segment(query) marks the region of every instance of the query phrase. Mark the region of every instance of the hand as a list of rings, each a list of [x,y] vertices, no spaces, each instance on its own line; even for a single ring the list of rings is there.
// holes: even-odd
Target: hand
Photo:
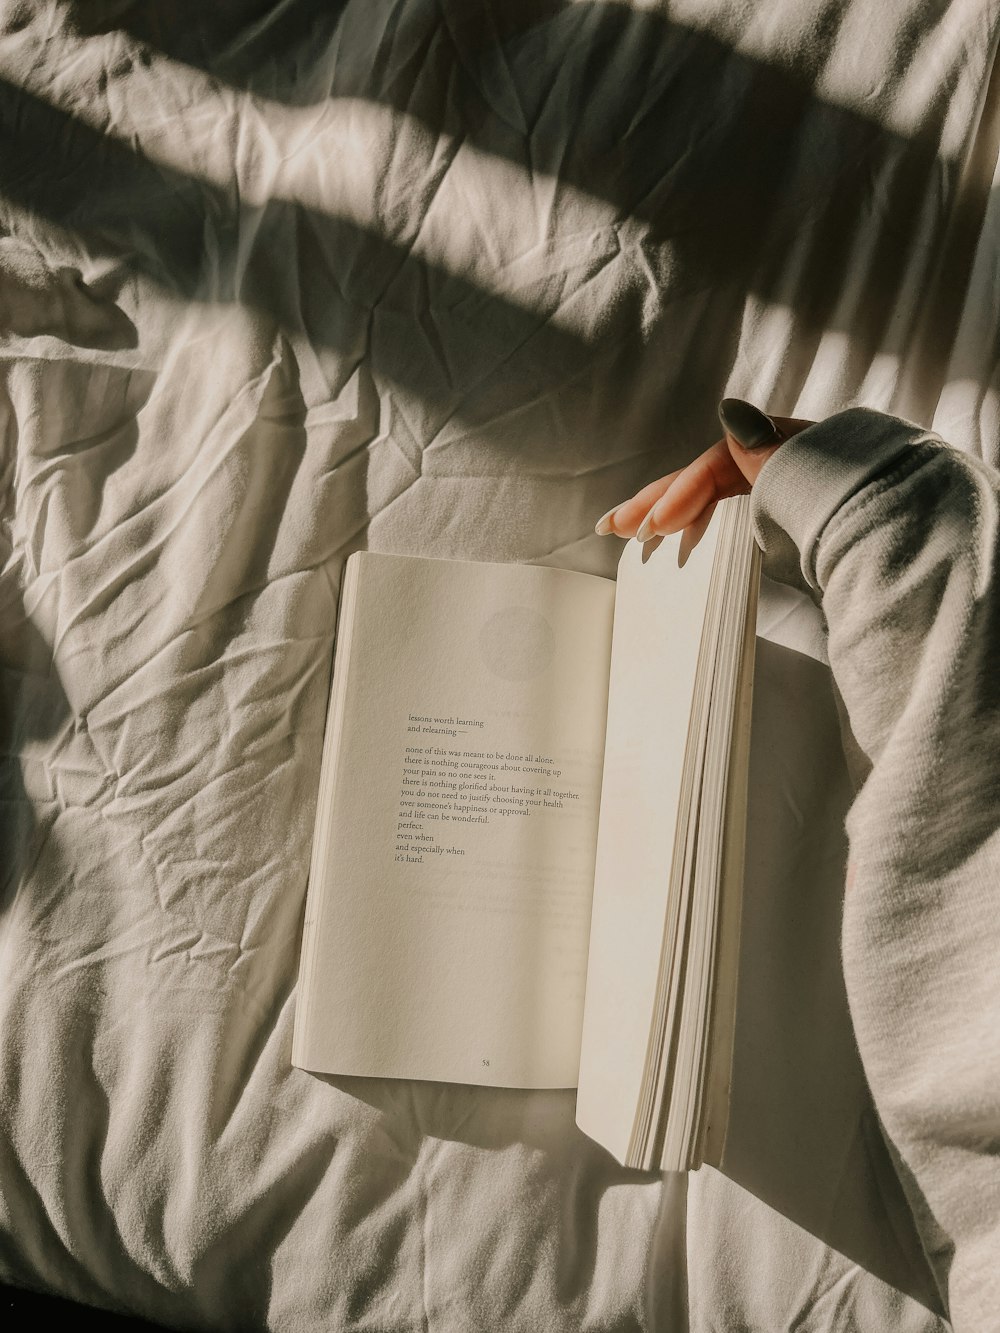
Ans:
[[[643,541],[685,529],[682,545],[685,558],[704,534],[718,500],[749,492],[763,466],[784,440],[815,423],[804,419],[767,416],[740,400],[726,399],[720,407],[720,417],[725,428],[725,436],[685,467],[653,482],[603,516],[594,529],[600,535],[635,536]]]

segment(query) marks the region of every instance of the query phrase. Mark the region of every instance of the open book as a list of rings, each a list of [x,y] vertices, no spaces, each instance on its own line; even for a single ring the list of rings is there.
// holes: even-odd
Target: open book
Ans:
[[[681,567],[680,537],[626,546],[615,581],[558,568],[356,553],[347,560],[316,820],[293,1047],[293,1063],[312,1071],[528,1088],[578,1086],[577,1123],[625,1165],[683,1170],[720,1159],[726,1128],[737,967],[758,563],[746,497],[723,502],[704,539]]]

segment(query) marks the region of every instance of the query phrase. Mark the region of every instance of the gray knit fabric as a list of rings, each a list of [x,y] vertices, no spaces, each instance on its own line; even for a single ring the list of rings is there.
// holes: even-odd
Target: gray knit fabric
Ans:
[[[843,929],[843,961],[852,1019],[873,1096],[954,1328],[962,1333],[1000,1328],[1000,584],[998,580],[1000,474],[912,424],[865,409],[838,414],[796,436],[767,462],[753,491],[753,514],[768,573],[806,585],[820,601],[828,625],[830,663],[856,739],[871,766],[848,817],[850,857]]]

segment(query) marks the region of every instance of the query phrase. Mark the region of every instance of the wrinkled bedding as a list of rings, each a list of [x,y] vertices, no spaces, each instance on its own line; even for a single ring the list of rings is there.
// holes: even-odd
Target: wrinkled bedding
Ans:
[[[860,401],[932,425],[954,444],[998,463],[997,104],[991,81],[1000,15],[981,3],[687,0],[669,5],[431,0],[148,5],[10,0],[0,7],[0,666],[3,862],[0,895],[0,1279],[185,1328],[403,1330],[860,1329],[932,1331],[943,1323],[723,1175],[705,1168],[688,1182],[623,1170],[574,1128],[572,1095],[314,1077],[289,1066],[294,992],[340,573],[355,549],[554,564],[612,576],[617,552],[591,532],[601,512],[715,439],[714,406],[727,392],[812,418]]]

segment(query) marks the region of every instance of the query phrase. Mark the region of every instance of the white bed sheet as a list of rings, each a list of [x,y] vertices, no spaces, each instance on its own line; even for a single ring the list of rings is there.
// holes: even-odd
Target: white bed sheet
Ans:
[[[352,549],[552,563],[611,575],[618,552],[591,532],[603,510],[711,442],[716,401],[729,392],[811,417],[860,401],[934,424],[952,442],[998,462],[995,12],[977,3],[686,0],[672,5],[407,2],[142,5],[44,1],[0,5],[0,355],[4,873],[0,910],[0,1278],[189,1328],[416,1330],[842,1329],[931,1330],[940,1322],[714,1171],[670,1182],[621,1169],[573,1127],[573,1096],[316,1078],[289,1066],[295,978],[340,571]]]

